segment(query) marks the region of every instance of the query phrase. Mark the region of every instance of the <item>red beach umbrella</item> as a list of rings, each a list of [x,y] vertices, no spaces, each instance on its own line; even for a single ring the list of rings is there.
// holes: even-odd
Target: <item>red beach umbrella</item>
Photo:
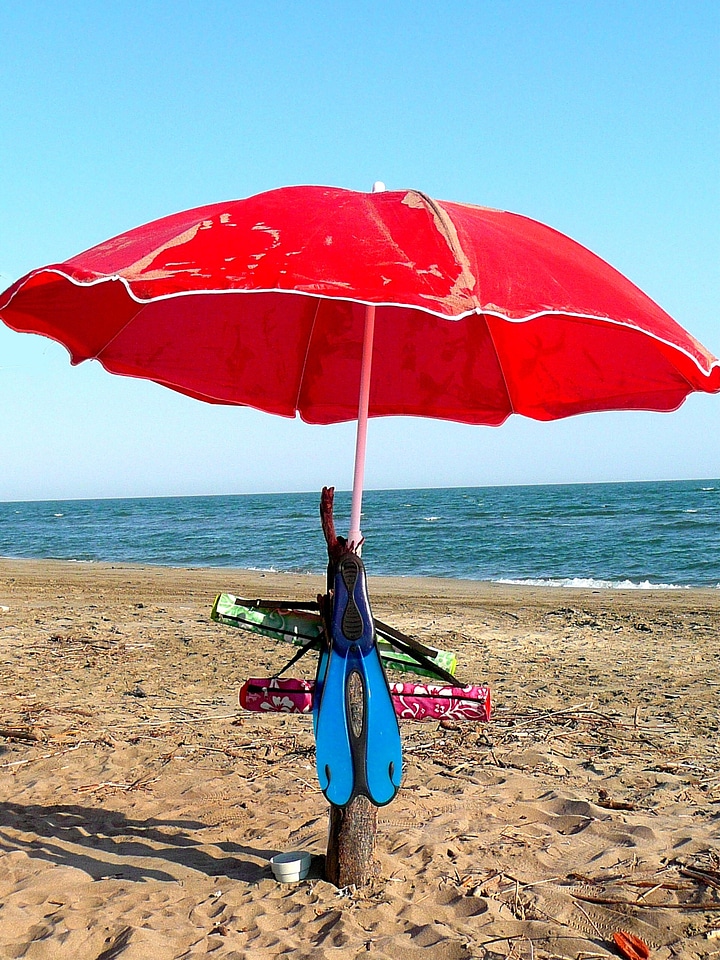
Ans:
[[[720,364],[707,350],[631,282],[584,247],[551,228],[520,215],[467,204],[434,200],[415,190],[363,192],[320,186],[294,186],[174,214],[121,234],[66,261],[32,271],[0,295],[0,317],[14,330],[45,335],[66,345],[74,364],[97,358],[109,372],[150,379],[204,401],[248,406],[313,423],[360,421],[350,538],[358,543],[366,416],[414,415],[499,426],[512,412],[545,421],[590,411],[628,409],[671,411],[692,391],[720,391]]]

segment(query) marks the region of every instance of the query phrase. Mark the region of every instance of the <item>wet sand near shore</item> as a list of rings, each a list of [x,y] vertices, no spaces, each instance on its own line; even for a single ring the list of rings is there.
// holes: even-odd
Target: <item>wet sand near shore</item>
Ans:
[[[0,559],[0,666],[4,709],[0,725],[0,957],[58,960],[158,960],[195,957],[435,960],[618,957],[612,934],[627,931],[647,942],[653,959],[720,957],[720,590],[564,590],[429,579],[369,578],[374,615],[427,643],[457,651],[460,680],[490,683],[495,711],[491,723],[401,723],[406,773],[398,798],[379,812],[378,876],[367,888],[339,890],[321,878],[329,810],[316,782],[311,718],[244,713],[238,706],[238,688],[248,676],[270,675],[292,656],[292,648],[209,620],[216,592],[310,600],[323,588],[322,578],[217,569],[183,569]],[[315,855],[309,879],[283,886],[272,878],[268,857],[295,848]],[[310,654],[293,667],[294,675],[311,676],[315,665]]]

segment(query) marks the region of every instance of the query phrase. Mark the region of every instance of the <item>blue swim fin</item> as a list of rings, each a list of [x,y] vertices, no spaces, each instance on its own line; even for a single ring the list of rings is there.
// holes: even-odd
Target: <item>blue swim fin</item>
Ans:
[[[318,777],[325,797],[334,805],[344,806],[357,795],[364,795],[376,806],[388,804],[398,792],[402,773],[402,752],[397,720],[375,639],[375,629],[368,598],[365,571],[361,559],[349,552],[337,563],[334,580],[333,603],[327,648],[321,653],[314,709]],[[351,706],[350,689],[352,684],[359,684],[361,704],[359,710]]]

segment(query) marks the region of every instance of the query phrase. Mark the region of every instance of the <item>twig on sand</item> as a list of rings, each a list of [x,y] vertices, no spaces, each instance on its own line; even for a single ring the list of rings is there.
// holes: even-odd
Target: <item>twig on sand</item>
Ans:
[[[80,792],[97,792],[104,789],[121,789],[126,791],[144,788],[150,784],[160,779],[158,776],[152,777],[145,775],[131,782],[107,781],[81,786],[76,789]]]
[[[439,739],[441,740],[424,742],[419,744],[410,744],[405,747],[403,751],[407,754],[410,754],[424,752],[428,750],[435,750],[441,748],[445,743],[445,739]]]
[[[83,740],[78,743],[61,750],[48,753],[37,756],[15,761],[7,762],[0,765],[0,769],[5,769],[23,766],[36,762],[57,757],[62,756],[79,748],[84,745],[95,742],[91,740]]]
[[[514,935],[502,936],[482,941],[479,945],[485,947],[493,944],[506,942],[512,945],[517,942],[526,941],[530,944],[535,943],[541,943],[548,940],[548,936],[537,936],[531,937],[524,934],[521,935],[515,934]],[[589,938],[575,933],[571,935],[555,935],[551,938],[555,941],[568,940],[576,941],[579,940],[584,940],[589,943],[594,942]],[[589,958],[592,957],[607,957],[606,953],[601,954],[594,953],[583,955]]]
[[[633,811],[637,809],[637,805],[629,801],[616,800],[610,797],[605,790],[600,790],[596,802],[597,805],[605,809]]]
[[[602,724],[610,726],[624,726],[619,719],[608,717],[594,710],[587,704],[583,703],[578,705],[560,710],[540,713],[531,716],[515,715],[497,716],[494,723],[509,723],[514,731],[518,728],[564,717],[568,717],[590,723]]]
[[[638,895],[637,901],[639,902],[643,900],[659,889],[664,889],[664,884],[659,883],[650,887],[646,890]]]
[[[112,725],[113,729],[129,728],[135,726],[162,726],[174,724],[188,724],[209,722],[221,720],[235,719],[238,715],[237,712],[226,715],[213,715],[197,717],[174,719],[170,718],[161,720],[150,720],[134,721]]]
[[[120,931],[116,936],[108,939],[108,946],[97,956],[96,960],[115,960],[124,950],[128,946],[132,932],[132,927],[128,926]]]
[[[0,737],[8,740],[36,742],[43,739],[27,727],[0,727]]]
[[[619,898],[594,897],[586,894],[570,893],[574,899],[598,905],[640,908],[697,911],[720,912],[720,903],[693,904],[671,903],[648,903],[642,900],[631,901]]]
[[[227,747],[225,748],[213,747],[203,744],[194,744],[188,747],[189,751],[192,753],[199,751],[220,754],[227,756],[230,759],[237,759],[241,754],[236,750]],[[185,759],[180,754],[175,759]],[[257,746],[264,746],[264,744],[260,744]]]
[[[720,889],[720,874],[715,871],[707,871],[696,867],[692,868],[688,867],[680,867],[679,872],[682,875],[699,881],[716,889]],[[720,909],[720,903],[717,908]]]
[[[605,938],[602,932],[585,909],[580,903],[575,904],[593,928],[601,940]]]

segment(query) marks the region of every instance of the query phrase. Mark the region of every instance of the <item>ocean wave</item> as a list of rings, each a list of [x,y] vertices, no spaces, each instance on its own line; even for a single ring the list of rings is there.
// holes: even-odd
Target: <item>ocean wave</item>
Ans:
[[[522,579],[501,578],[491,581],[500,584],[566,588],[599,589],[673,590],[690,589],[689,587],[675,584],[655,583],[646,580],[638,583],[629,580],[617,581],[600,580],[593,578],[578,578],[546,579],[536,579],[532,578]]]

